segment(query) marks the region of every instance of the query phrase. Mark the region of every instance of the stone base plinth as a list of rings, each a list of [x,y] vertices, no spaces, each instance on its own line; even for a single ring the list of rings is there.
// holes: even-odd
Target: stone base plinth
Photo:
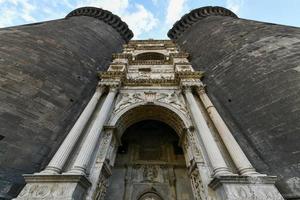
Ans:
[[[210,182],[209,186],[214,190],[215,190],[219,199],[230,200],[284,200],[284,199],[279,192],[275,186],[276,177],[272,176],[221,176],[215,178]]]
[[[36,175],[24,175],[27,184],[16,199],[17,200],[41,200],[39,199],[48,200],[81,200],[85,198],[87,188],[92,184],[89,181],[85,176],[79,175],[43,175],[40,174]]]

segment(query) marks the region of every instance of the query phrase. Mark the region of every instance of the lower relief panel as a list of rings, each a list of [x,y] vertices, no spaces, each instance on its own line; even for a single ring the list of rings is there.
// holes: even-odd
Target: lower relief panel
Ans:
[[[139,122],[133,125],[126,130],[121,139],[121,145],[118,150],[115,165],[112,170],[112,175],[109,179],[108,188],[105,198],[107,200],[190,200],[194,200],[190,180],[185,163],[184,155],[182,150],[178,145],[180,140],[174,130],[167,125],[161,122],[150,120]]]
[[[140,164],[131,166],[123,167],[115,167],[113,171],[112,175],[109,180],[109,186],[106,195],[106,200],[172,200],[176,199],[181,200],[190,200],[194,199],[189,178],[186,169],[178,167],[162,165],[150,164]]]

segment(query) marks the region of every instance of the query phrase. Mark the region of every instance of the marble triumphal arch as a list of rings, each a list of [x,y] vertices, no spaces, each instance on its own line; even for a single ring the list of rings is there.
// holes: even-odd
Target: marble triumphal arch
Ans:
[[[122,53],[114,54],[114,58],[107,71],[99,73],[99,83],[94,94],[48,165],[43,171],[25,176],[27,184],[16,199],[80,199],[149,200],[230,199],[234,200],[241,199],[245,200],[262,199],[277,200],[282,199],[274,184],[276,178],[258,173],[251,164],[210,100],[201,81],[203,73],[199,71],[195,71],[188,60],[188,54],[179,50],[175,44],[170,41],[160,40],[146,40],[144,41],[131,41],[125,45]]]

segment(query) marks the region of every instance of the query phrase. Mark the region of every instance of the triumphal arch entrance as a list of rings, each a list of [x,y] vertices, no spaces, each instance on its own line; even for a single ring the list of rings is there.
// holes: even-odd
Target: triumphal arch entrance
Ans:
[[[24,176],[27,184],[16,199],[54,199],[139,200],[217,200],[221,199],[238,200],[284,200],[281,196],[274,185],[276,177],[261,174],[255,170],[207,95],[205,85],[200,81],[204,73],[194,70],[188,59],[189,55],[178,49],[173,42],[166,40],[135,40],[125,45],[122,53],[114,54],[113,60],[107,71],[99,73],[99,83],[94,94],[46,168],[40,172]]]

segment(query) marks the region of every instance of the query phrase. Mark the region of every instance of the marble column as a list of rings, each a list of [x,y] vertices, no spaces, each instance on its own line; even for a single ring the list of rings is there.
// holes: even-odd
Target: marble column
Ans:
[[[232,174],[229,169],[225,162],[225,161],[210,130],[204,117],[200,109],[197,104],[195,99],[191,91],[191,88],[186,88],[184,92],[194,121],[196,129],[199,134],[207,153],[209,159],[213,169],[214,176],[227,175],[228,175]]]
[[[111,174],[110,169],[110,164],[109,155],[111,148],[112,143],[114,143],[113,137],[114,133],[114,129],[110,128],[104,127],[103,133],[101,137],[101,141],[97,151],[98,152],[97,154],[96,161],[91,170],[91,175],[90,173],[89,178],[92,184],[89,190],[87,195],[86,200],[90,200],[97,199],[94,197],[99,196],[99,188],[105,188],[101,186],[104,177],[108,178]],[[104,173],[105,175],[101,174]]]
[[[242,150],[230,131],[212,103],[206,93],[204,88],[202,86],[197,89],[197,92],[203,104],[209,115],[226,147],[230,155],[238,170],[241,175],[247,175],[258,174]]]
[[[108,116],[115,98],[118,89],[115,87],[111,87],[107,96],[100,110],[96,115],[94,123],[93,123],[91,128],[87,135],[87,136],[73,165],[71,170],[67,173],[86,175],[86,171],[90,162],[92,156],[95,150],[98,140],[99,142],[101,131],[102,133],[103,126]]]
[[[97,87],[95,92],[91,99],[79,117],[74,125],[61,145],[48,165],[45,170],[40,173],[51,174],[59,174],[64,166],[80,136],[81,136],[82,132],[94,111],[98,102],[104,91],[104,89],[101,85],[101,87]]]

